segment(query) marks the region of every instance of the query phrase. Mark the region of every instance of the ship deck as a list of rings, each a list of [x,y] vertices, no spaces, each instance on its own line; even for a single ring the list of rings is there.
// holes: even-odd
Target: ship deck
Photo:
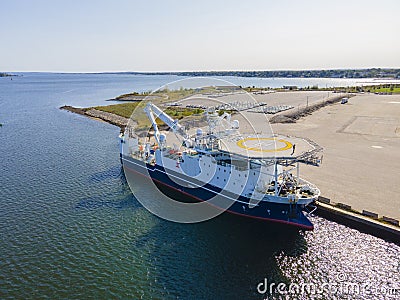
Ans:
[[[236,134],[223,137],[220,140],[220,150],[252,159],[273,159],[278,158],[291,159],[295,160],[311,156],[313,152],[317,152],[322,149],[313,142],[303,138],[276,134]],[[173,145],[181,145],[182,143],[171,131],[165,132],[167,136],[168,144]]]
[[[307,154],[317,149],[317,146],[306,140],[298,137],[292,137],[281,135],[266,135],[249,135],[231,136],[221,139],[221,150],[226,151],[251,158],[259,158],[264,159],[281,157],[286,158],[292,158],[294,159]]]

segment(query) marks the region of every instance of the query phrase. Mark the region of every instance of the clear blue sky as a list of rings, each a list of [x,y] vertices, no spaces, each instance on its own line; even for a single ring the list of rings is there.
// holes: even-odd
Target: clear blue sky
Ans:
[[[51,0],[0,0],[0,71],[50,71],[73,72],[124,71],[237,70],[314,69],[341,68],[400,67],[400,0],[363,1],[284,0],[236,1],[139,1],[71,0],[67,1]]]

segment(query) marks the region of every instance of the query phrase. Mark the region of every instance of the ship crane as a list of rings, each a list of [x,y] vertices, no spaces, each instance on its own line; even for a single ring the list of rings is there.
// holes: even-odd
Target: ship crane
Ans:
[[[235,132],[239,129],[239,122],[240,121],[236,120],[231,121],[231,114],[225,112],[221,115],[214,111],[213,112],[209,111],[207,111],[206,116],[207,116],[207,120],[209,127],[209,133],[212,134],[226,135],[227,133],[229,134]],[[214,132],[217,127],[222,125],[224,127],[223,130],[222,130],[217,133]],[[224,120],[228,126],[227,128],[223,123]]]
[[[153,128],[155,132],[154,135],[156,140],[158,144],[162,144],[160,142],[160,132],[157,125],[156,120],[156,118],[158,118],[164,122],[175,134],[179,134],[181,136],[185,139],[187,138],[187,135],[185,131],[184,127],[179,124],[178,125],[178,120],[173,119],[167,114],[158,107],[152,103],[150,102],[149,102],[144,109],[145,112],[152,124]]]

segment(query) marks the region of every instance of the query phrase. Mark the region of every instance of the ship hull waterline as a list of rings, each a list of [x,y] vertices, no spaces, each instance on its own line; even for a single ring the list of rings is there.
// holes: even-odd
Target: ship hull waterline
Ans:
[[[314,227],[310,220],[305,216],[303,210],[305,206],[293,204],[292,208],[296,213],[294,218],[289,218],[287,213],[289,206],[288,204],[282,204],[264,201],[261,201],[258,206],[249,209],[249,198],[241,196],[227,209],[222,209],[206,201],[219,194],[220,190],[212,185],[206,184],[202,187],[194,188],[185,187],[170,179],[169,176],[161,166],[152,166],[142,161],[132,159],[131,157],[122,156],[121,160],[125,173],[130,172],[135,176],[142,176],[153,181],[163,194],[173,199],[186,202],[205,202],[217,208],[234,215],[245,218],[249,218],[263,222],[279,224],[287,228],[292,228],[307,231],[313,230]]]

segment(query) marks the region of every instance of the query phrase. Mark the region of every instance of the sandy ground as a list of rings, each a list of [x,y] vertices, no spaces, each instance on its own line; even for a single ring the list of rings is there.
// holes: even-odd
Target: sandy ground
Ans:
[[[362,94],[350,99],[349,103],[343,105],[337,104],[325,107],[309,116],[298,121],[294,124],[273,124],[273,130],[282,134],[301,136],[312,139],[324,148],[323,164],[319,167],[302,166],[302,177],[316,184],[321,190],[322,195],[331,199],[331,201],[344,203],[359,211],[366,210],[390,217],[400,219],[400,96],[396,95],[390,96],[367,94]]]

